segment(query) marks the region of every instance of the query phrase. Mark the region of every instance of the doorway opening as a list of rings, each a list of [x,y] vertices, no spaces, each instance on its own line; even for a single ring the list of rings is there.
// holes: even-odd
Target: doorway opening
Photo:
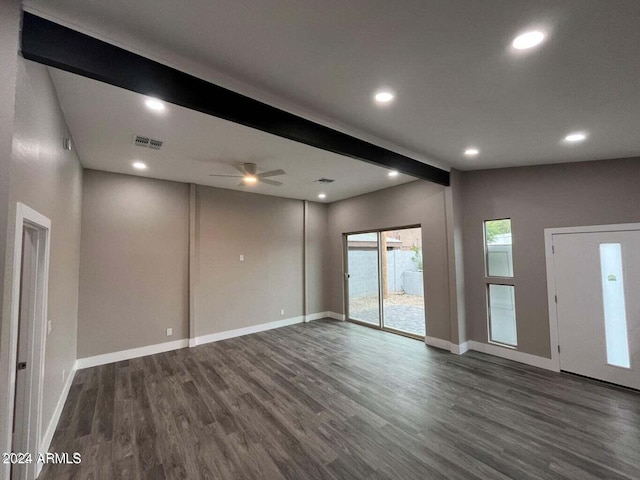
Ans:
[[[9,357],[8,374],[8,392],[6,417],[7,432],[4,451],[26,456],[22,463],[2,464],[3,478],[19,480],[36,478],[41,437],[44,362],[45,343],[47,331],[47,310],[49,266],[50,220],[23,204],[18,203],[17,207],[13,267]]]
[[[419,339],[424,339],[426,331],[423,275],[422,234],[420,225],[391,229],[344,234],[345,254],[345,281],[346,317],[349,321]]]

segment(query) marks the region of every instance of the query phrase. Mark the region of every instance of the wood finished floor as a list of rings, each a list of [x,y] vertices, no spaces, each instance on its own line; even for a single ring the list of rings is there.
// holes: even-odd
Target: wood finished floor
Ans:
[[[47,479],[436,479],[640,479],[640,394],[576,377],[553,373],[473,352],[460,357],[425,346],[422,342],[356,325],[332,321],[317,321],[210,344],[78,371],[52,444],[52,452],[81,452],[82,465],[46,466],[40,478]]]

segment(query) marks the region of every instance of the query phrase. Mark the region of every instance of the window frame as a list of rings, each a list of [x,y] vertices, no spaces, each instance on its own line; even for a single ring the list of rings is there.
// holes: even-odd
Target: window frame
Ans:
[[[516,301],[516,290],[515,285],[504,283],[487,282],[486,285],[486,294],[487,316],[487,324],[488,342],[491,344],[497,345],[513,349],[517,349],[518,345],[518,331],[517,324]],[[513,344],[502,342],[492,339],[491,305],[490,286],[505,286],[513,288],[513,302],[514,322],[516,343]]]
[[[518,333],[516,295],[516,278],[514,257],[513,226],[513,222],[511,216],[504,216],[506,217],[490,218],[483,220],[482,225],[482,238],[483,246],[484,268],[485,298],[487,329],[487,343],[514,350],[518,350]],[[510,286],[513,288],[514,302],[514,318],[516,337],[516,344],[514,345],[493,340],[491,329],[491,314],[490,289],[490,285],[499,285]],[[496,221],[509,220],[511,228],[512,240],[511,261],[513,276],[498,276],[489,274],[488,255],[488,248],[486,226],[487,222]]]
[[[485,278],[506,279],[515,279],[515,269],[513,251],[513,230],[511,229],[512,233],[512,241],[511,245],[512,249],[511,256],[511,263],[513,274],[512,276],[508,276],[490,275],[489,270],[489,266],[488,255],[489,253],[488,248],[486,226],[487,222],[499,221],[504,220],[509,220],[511,228],[512,227],[512,222],[510,217],[500,218],[488,219],[483,221],[483,239],[484,261],[484,272]]]

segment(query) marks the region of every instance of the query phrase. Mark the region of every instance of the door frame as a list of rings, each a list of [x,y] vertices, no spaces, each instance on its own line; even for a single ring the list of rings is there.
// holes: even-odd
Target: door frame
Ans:
[[[410,225],[373,229],[345,232],[342,235],[343,253],[343,298],[344,320],[353,323],[375,329],[396,334],[418,340],[425,341],[426,336],[418,335],[389,327],[385,325],[384,318],[384,310],[383,287],[381,283],[382,266],[381,245],[381,234],[386,231],[422,228],[421,224]],[[349,280],[348,257],[348,236],[363,233],[375,233],[377,241],[378,293],[379,325],[377,325],[350,318],[349,305]],[[427,310],[426,301],[426,296],[423,291],[423,301],[425,312],[425,331],[426,329],[426,314]]]
[[[37,456],[40,452],[45,358],[45,351],[47,331],[48,286],[51,230],[51,222],[48,218],[18,201],[16,213],[12,274],[11,312],[9,330],[9,340],[7,374],[7,392],[5,417],[6,435],[3,440],[4,446],[3,451],[12,452],[14,403],[15,392],[18,332],[20,308],[21,272],[22,260],[23,230],[25,226],[38,231],[36,257],[37,255],[34,326],[31,346],[28,356],[32,366],[27,377],[27,395],[29,402],[27,421],[28,451],[32,456],[32,463],[27,465],[25,471],[27,478],[35,478],[37,473]],[[5,478],[9,478],[10,465],[2,465],[2,471]]]
[[[546,266],[549,320],[551,357],[553,370],[560,372],[559,331],[556,297],[556,285],[555,280],[556,276],[553,246],[553,236],[563,234],[603,233],[604,232],[618,232],[640,230],[640,223],[628,223],[624,224],[597,225],[553,228],[544,228]]]

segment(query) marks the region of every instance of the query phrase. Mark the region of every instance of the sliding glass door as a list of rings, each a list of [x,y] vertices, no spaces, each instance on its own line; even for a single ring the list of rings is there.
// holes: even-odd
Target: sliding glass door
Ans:
[[[348,293],[348,306],[349,318],[355,321],[380,326],[379,268],[378,245],[378,232],[347,235]]]
[[[384,231],[380,232],[381,242],[380,248],[383,292],[381,297],[383,306],[383,326],[387,329],[422,337],[425,337],[425,314],[421,227]]]
[[[425,337],[425,317],[421,227],[412,227],[345,235],[346,278],[347,318],[352,321],[414,337]]]

